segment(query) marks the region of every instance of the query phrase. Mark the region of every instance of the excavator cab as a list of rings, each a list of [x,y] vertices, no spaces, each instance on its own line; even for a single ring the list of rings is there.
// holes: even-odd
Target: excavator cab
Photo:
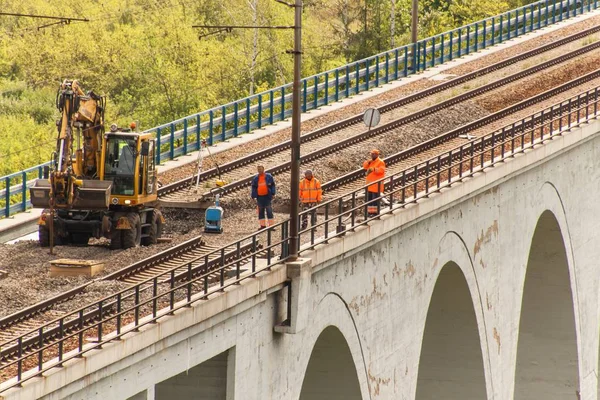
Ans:
[[[104,135],[103,150],[101,164],[100,177],[101,181],[112,181],[110,202],[112,206],[133,206],[148,203],[156,200],[156,175],[154,159],[155,143],[149,134],[131,132],[120,130],[113,126],[110,133]]]

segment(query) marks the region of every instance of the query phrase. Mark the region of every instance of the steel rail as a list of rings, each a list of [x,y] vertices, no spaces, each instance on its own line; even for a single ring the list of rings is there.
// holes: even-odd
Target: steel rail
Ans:
[[[600,31],[600,25],[558,40],[548,44],[491,65],[420,91],[384,105],[377,108],[382,114],[395,109],[409,104],[490,73],[572,42]],[[201,182],[219,175],[228,172],[289,149],[292,141],[289,140],[236,160],[219,166],[219,170],[213,168],[199,174]],[[309,142],[336,132],[347,127],[362,123],[362,113],[335,123],[301,136],[301,143]],[[159,197],[187,188],[195,181],[196,176],[194,175],[164,186],[158,189]],[[571,58],[581,54],[574,54]]]
[[[451,140],[503,118],[511,114],[536,104],[594,79],[600,77],[600,70],[597,70],[578,78],[576,78],[560,86],[548,90],[535,96],[503,109],[493,114],[489,115],[416,145],[383,159],[387,165],[391,165],[401,162],[445,143]],[[358,179],[364,178],[364,170],[360,169],[359,168],[338,178],[328,181],[322,185],[323,191],[330,191]]]
[[[540,64],[456,96],[416,112],[387,123],[374,129],[369,130],[300,157],[300,164],[313,161],[371,138],[393,130],[407,124],[418,120],[422,118],[490,91],[506,85],[586,53],[600,48],[600,41],[599,41]],[[467,125],[467,128],[458,129],[456,136],[477,125],[482,126],[490,122],[493,118],[497,119],[539,101],[538,99],[550,97],[572,87],[565,84],[527,100],[521,102],[514,106],[510,107],[502,114],[495,113],[491,116],[484,118]],[[254,177],[250,176],[212,190],[211,193],[202,195],[200,200],[206,200],[214,194],[225,195],[247,187]],[[283,173],[291,168],[291,162],[286,162],[270,168],[269,172],[274,175]],[[448,140],[444,138],[440,139],[439,138],[426,142],[423,147],[440,140]],[[585,76],[589,80],[595,78],[592,73]]]
[[[10,330],[19,331],[18,325],[23,324],[29,321],[60,304],[70,300],[84,292],[89,285],[100,281],[107,280],[122,279],[145,270],[156,264],[173,258],[202,246],[201,235],[178,245],[172,247],[106,276],[92,280],[61,294],[28,307],[22,310],[0,319],[0,328],[4,333]],[[4,340],[0,345],[0,358],[6,359],[10,347],[5,346],[13,340]],[[52,336],[53,332],[47,332],[48,337]]]

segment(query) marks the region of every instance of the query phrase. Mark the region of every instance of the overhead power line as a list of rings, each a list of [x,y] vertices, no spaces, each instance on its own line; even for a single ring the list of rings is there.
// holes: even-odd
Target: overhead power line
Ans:
[[[26,17],[27,18],[50,19],[64,21],[77,21],[88,22],[90,21],[86,18],[65,17],[51,16],[44,15],[28,14],[14,13],[0,12],[0,16]]]

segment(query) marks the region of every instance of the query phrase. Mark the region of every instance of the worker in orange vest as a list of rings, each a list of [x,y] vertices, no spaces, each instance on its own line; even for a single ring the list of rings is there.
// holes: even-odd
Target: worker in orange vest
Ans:
[[[370,152],[371,160],[364,161],[363,167],[366,171],[366,183],[369,184],[385,177],[385,162],[379,158],[380,153],[378,149],[374,149]],[[378,183],[374,183],[368,186],[367,193],[367,202],[369,202],[367,209],[368,216],[371,217],[378,215],[379,203],[379,198],[384,189],[383,181]]]
[[[322,201],[322,191],[320,181],[313,176],[313,172],[307,169],[304,173],[304,179],[302,179],[299,185],[299,193],[302,211],[315,207],[318,203]],[[308,213],[302,215],[302,219],[301,230],[306,229],[308,225]],[[312,218],[314,221],[314,213]]]
[[[265,172],[264,166],[260,165],[256,167],[258,174],[254,176],[251,185],[251,197],[256,200],[258,210],[259,230],[263,229],[274,224],[274,217],[271,202],[273,197],[276,193],[276,188],[273,176],[269,173]],[[266,219],[265,216],[265,211],[266,213]]]

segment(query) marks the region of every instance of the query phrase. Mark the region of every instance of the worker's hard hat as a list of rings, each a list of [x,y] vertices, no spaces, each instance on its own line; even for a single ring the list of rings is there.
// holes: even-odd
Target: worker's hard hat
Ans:
[[[136,123],[135,122],[131,122],[130,124],[130,128],[131,130],[135,130],[136,126]]]
[[[374,154],[380,155],[378,154],[380,154],[379,150],[375,149],[374,149],[369,153]]]

